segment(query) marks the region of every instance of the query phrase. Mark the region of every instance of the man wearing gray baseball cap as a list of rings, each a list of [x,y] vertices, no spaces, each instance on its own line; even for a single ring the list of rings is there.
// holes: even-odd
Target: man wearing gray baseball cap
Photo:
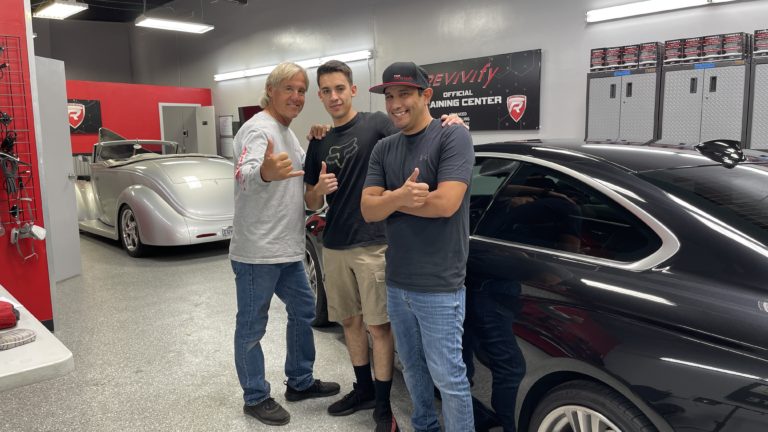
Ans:
[[[384,69],[382,84],[370,88],[371,92],[385,95],[387,113],[400,132],[379,141],[372,152],[361,202],[362,216],[369,222],[385,220],[387,229],[386,276],[388,311],[399,357],[404,367],[404,376],[414,407],[412,422],[415,431],[439,431],[440,427],[433,403],[433,383],[441,392],[443,421],[448,432],[463,432],[474,430],[471,394],[462,355],[462,338],[465,309],[465,280],[469,230],[469,192],[474,156],[471,136],[465,128],[442,128],[439,121],[431,117],[428,107],[433,93],[425,70],[410,62],[397,62]]]

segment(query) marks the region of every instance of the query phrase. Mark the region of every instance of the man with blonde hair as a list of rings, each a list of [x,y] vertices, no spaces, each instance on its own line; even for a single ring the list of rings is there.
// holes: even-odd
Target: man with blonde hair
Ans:
[[[304,245],[304,190],[302,165],[306,154],[288,125],[302,110],[309,81],[305,70],[294,63],[282,63],[271,72],[266,81],[264,97],[260,100],[264,110],[245,122],[234,139],[235,169],[235,211],[229,257],[235,277],[238,307],[235,334],[235,365],[244,394],[244,412],[268,425],[284,425],[290,421],[290,414],[270,396],[270,385],[265,376],[264,357],[260,342],[266,331],[269,307],[273,294],[285,303],[287,312],[287,351],[284,371],[287,377],[285,397],[289,402],[338,394],[341,387],[336,383],[323,382],[313,377],[315,349],[311,323],[314,319],[314,298],[303,267]]]

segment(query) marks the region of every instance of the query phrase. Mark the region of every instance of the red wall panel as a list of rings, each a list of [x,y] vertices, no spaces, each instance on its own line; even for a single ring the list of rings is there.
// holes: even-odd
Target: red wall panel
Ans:
[[[15,96],[13,101],[15,120],[11,124],[11,129],[20,129],[16,150],[21,160],[31,163],[31,174],[30,195],[32,202],[35,224],[44,226],[38,167],[38,159],[34,129],[30,80],[29,58],[27,46],[24,2],[20,0],[2,1],[2,10],[0,14],[0,34],[21,40],[12,53],[6,51],[5,55],[21,60],[12,64],[15,73],[6,73],[0,87],[11,78],[24,84],[13,86],[21,92],[23,97]],[[4,189],[0,189],[0,209],[3,213],[0,218],[7,233],[0,238],[0,283],[38,319],[42,321],[52,320],[52,313],[49,274],[45,249],[45,242],[28,239],[22,240],[22,251],[26,253],[30,251],[30,242],[34,242],[37,257],[24,261],[15,248],[9,241],[11,229],[18,226],[9,215],[8,202],[12,202]],[[17,109],[23,101],[26,106],[26,110]],[[4,106],[1,110],[8,112],[12,107]],[[6,98],[2,105],[10,104],[9,98]],[[28,219],[28,215],[21,218]]]
[[[101,105],[102,125],[127,138],[154,139],[161,139],[159,103],[185,103],[211,106],[211,90],[202,88],[189,88],[87,81],[67,80],[67,98],[74,99],[99,100]],[[96,134],[71,134],[72,153],[90,153],[98,138]]]

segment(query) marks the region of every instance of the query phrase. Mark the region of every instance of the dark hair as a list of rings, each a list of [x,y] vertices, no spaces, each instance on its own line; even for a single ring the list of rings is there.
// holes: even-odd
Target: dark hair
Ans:
[[[346,63],[336,60],[330,60],[318,67],[317,72],[317,77],[318,85],[320,85],[319,80],[322,75],[334,73],[338,72],[345,75],[350,85],[354,84],[353,83],[352,72],[350,68]]]

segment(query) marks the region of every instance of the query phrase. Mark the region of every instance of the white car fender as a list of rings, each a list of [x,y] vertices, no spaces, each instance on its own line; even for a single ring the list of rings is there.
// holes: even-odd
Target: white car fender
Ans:
[[[123,207],[127,204],[133,211],[139,227],[139,235],[142,243],[150,245],[186,245],[191,243],[187,224],[185,218],[169,205],[165,199],[148,187],[141,185],[132,185],[125,189],[118,197],[117,214],[115,220],[119,222],[120,213]]]
[[[78,214],[78,221],[95,220],[99,218],[99,213],[98,206],[94,192],[92,183],[88,180],[77,180],[75,186]]]

